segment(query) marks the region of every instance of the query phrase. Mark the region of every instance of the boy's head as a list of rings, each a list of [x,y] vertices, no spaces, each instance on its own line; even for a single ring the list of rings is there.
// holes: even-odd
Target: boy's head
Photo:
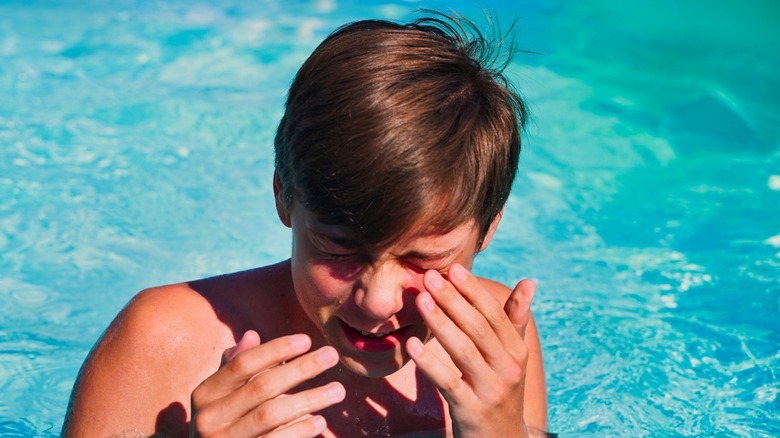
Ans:
[[[407,25],[372,20],[347,24],[328,37],[301,67],[290,89],[285,112],[275,137],[275,161],[284,203],[290,209],[295,202],[314,214],[321,222],[346,228],[361,247],[383,247],[403,235],[411,226],[447,231],[473,219],[484,236],[505,203],[514,179],[520,150],[520,132],[525,122],[525,108],[521,99],[511,91],[502,74],[485,64],[495,59],[486,40],[470,24],[444,18],[424,18]]]

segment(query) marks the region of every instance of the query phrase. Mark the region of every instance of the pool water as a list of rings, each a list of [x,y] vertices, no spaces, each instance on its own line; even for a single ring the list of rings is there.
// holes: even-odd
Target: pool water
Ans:
[[[752,2],[559,0],[503,2],[386,1],[140,2],[0,1],[0,395],[0,436],[57,436],[77,370],[99,335],[128,299],[141,288],[259,266],[286,258],[291,240],[272,209],[272,138],[293,73],[320,40],[341,23],[363,18],[409,18],[417,7],[457,10],[481,23],[485,5],[505,29],[517,17],[518,44],[532,52],[517,56],[508,71],[529,103],[534,118],[524,144],[519,177],[494,244],[477,260],[476,272],[510,284],[522,277],[536,278],[540,288],[533,306],[542,336],[549,390],[550,428],[563,436],[780,436],[780,106],[780,7],[773,0]]]

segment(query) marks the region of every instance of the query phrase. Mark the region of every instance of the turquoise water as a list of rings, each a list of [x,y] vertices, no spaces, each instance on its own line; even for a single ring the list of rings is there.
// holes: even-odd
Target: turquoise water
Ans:
[[[297,67],[328,32],[346,21],[367,17],[408,18],[415,7],[454,8],[479,21],[481,4],[493,8],[504,26],[517,16],[519,45],[539,54],[519,55],[508,71],[529,101],[534,119],[525,143],[519,177],[494,245],[478,259],[477,272],[510,283],[521,277],[537,278],[540,288],[534,307],[543,340],[550,399],[550,428],[564,436],[780,436],[780,321],[780,98],[780,7],[774,2],[618,1],[420,2],[370,2],[325,0],[242,2],[0,2],[0,395],[0,436],[57,436],[76,372],[91,346],[122,305],[141,288],[252,267],[283,259],[289,252],[289,236],[271,209],[272,138],[287,87]]]

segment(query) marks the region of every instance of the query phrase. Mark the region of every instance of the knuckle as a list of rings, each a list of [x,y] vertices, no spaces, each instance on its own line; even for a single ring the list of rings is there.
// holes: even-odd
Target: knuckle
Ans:
[[[198,407],[203,406],[206,402],[206,388],[205,390],[202,383],[195,388],[191,394],[191,402],[193,406]]]
[[[297,361],[295,362],[298,367],[299,374],[303,377],[312,377],[320,373],[330,367],[323,363],[322,355],[326,351],[316,351],[306,356],[305,360]]]
[[[277,426],[275,419],[276,416],[272,408],[271,408],[268,403],[262,405],[255,409],[252,413],[252,419],[258,428],[264,429],[266,430],[274,428]]]
[[[477,336],[481,338],[489,335],[492,330],[489,320],[481,319],[477,319],[474,323],[474,330]]]
[[[451,394],[455,393],[459,386],[460,382],[460,378],[455,375],[451,375],[445,379],[442,383],[442,389],[446,392]]]
[[[499,388],[497,391],[492,391],[487,394],[482,396],[481,399],[484,403],[484,406],[487,408],[493,407],[501,404],[504,399],[503,394]]]
[[[296,364],[298,371],[298,375],[302,378],[310,378],[320,373],[323,368],[319,361],[315,358],[309,358],[306,360],[300,361],[300,364]]]
[[[292,356],[295,349],[293,342],[289,338],[280,339],[280,342],[277,348],[272,349],[273,358],[274,362],[278,363],[286,360]]]
[[[265,377],[267,376],[259,375],[249,380],[247,386],[249,391],[254,397],[263,398],[269,396],[273,393],[275,386],[272,381]]]
[[[497,303],[491,303],[487,309],[485,313],[485,317],[490,324],[494,326],[497,325],[508,318],[504,309],[504,308]]]
[[[245,375],[249,374],[251,365],[250,363],[249,356],[245,354],[239,354],[227,363],[226,367],[228,372],[232,374],[239,375]]]
[[[516,385],[499,379],[496,379],[488,385],[489,390],[482,392],[480,398],[484,403],[486,408],[503,404],[511,395],[516,389]]]
[[[287,361],[291,359],[299,354],[298,349],[299,348],[291,338],[287,337],[287,338],[278,339],[278,344],[274,343],[273,348],[269,349],[273,363],[278,364]]]
[[[202,436],[214,436],[214,433],[212,425],[213,423],[213,415],[210,415],[209,411],[202,411],[197,413],[194,417],[193,421],[195,429]]]
[[[518,364],[524,368],[527,364],[529,359],[529,353],[528,348],[525,342],[522,340],[518,342],[509,346],[508,349],[513,361]]]
[[[319,429],[314,419],[310,419],[304,422],[303,421],[305,429],[303,432],[307,435],[313,435],[318,433]]]
[[[456,356],[465,358],[470,362],[477,362],[483,360],[481,354],[475,345],[468,343],[470,344],[461,345],[458,349]]]
[[[525,365],[515,362],[511,362],[513,363],[508,367],[507,372],[507,379],[514,384],[518,383],[523,381],[525,377]]]

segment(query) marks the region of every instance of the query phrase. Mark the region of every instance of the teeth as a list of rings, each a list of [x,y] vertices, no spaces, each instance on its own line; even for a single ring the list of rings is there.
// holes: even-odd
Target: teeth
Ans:
[[[360,333],[364,336],[371,337],[382,337],[386,336],[389,332],[381,333],[371,333],[360,330],[359,329]]]
[[[395,331],[395,329],[388,330],[384,332],[374,333],[368,332],[352,326],[349,324],[347,324],[349,327],[358,332],[362,335],[368,337],[372,337],[379,338],[384,337],[391,333]]]

